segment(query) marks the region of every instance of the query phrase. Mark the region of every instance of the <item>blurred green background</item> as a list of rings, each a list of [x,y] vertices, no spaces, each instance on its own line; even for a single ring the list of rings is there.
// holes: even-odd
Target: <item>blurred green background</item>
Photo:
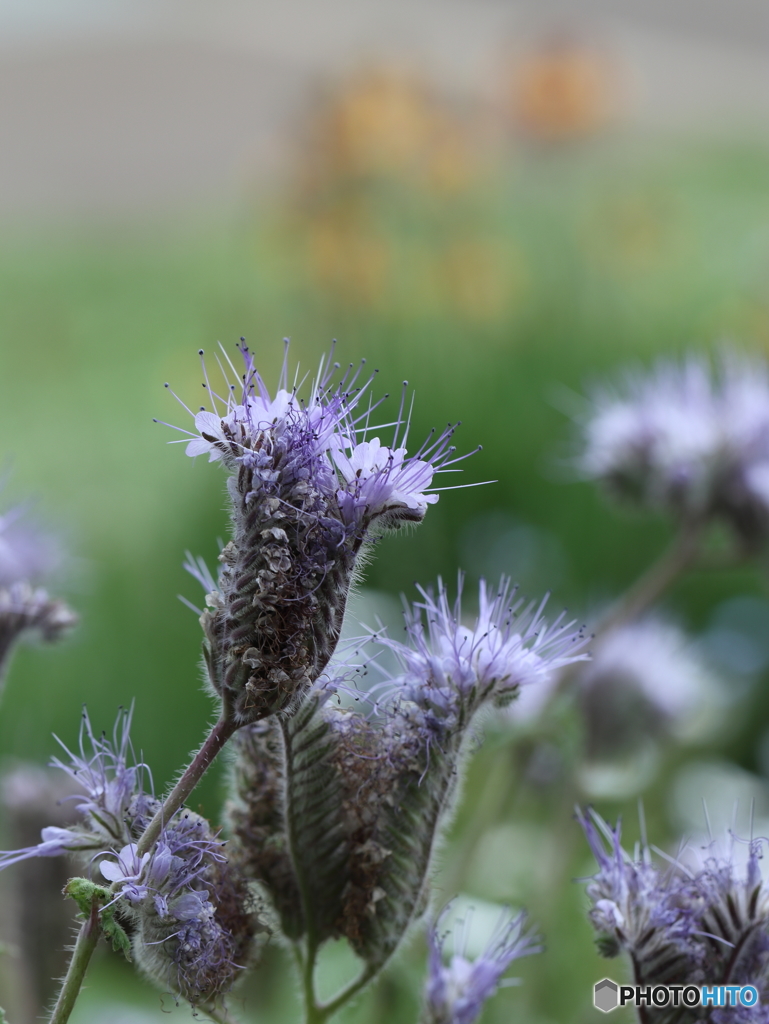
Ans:
[[[383,70],[339,86],[296,133],[297,159],[281,188],[242,187],[237,203],[127,220],[9,221],[0,241],[0,460],[13,471],[2,502],[34,495],[36,515],[61,537],[71,557],[57,586],[83,617],[77,632],[58,648],[22,648],[13,665],[0,718],[0,757],[44,761],[56,751],[52,733],[73,744],[83,703],[97,729],[110,728],[119,706],[136,702],[133,739],[162,791],[199,741],[213,708],[201,688],[199,627],[177,594],[199,601],[197,584],[180,568],[186,549],[213,561],[227,529],[223,477],[218,467],[188,459],[159,419],[188,427],[189,416],[162,387],[166,380],[193,409],[200,403],[199,349],[230,348],[245,334],[267,381],[277,379],[284,335],[290,335],[292,358],[310,371],[335,337],[342,362],[365,359],[380,370],[378,390],[396,392],[405,378],[416,393],[412,439],[459,418],[458,446],[484,449],[465,464],[465,481],[496,480],[495,484],[446,493],[418,531],[386,538],[366,574],[360,615],[436,578],[509,572],[532,597],[551,589],[553,614],[565,605],[583,621],[637,576],[670,538],[668,523],[618,511],[569,467],[577,430],[568,416],[591,383],[624,366],[724,340],[763,354],[769,344],[769,149],[760,138],[680,137],[653,131],[610,129],[598,120],[522,122],[481,147],[465,117],[409,79]],[[503,990],[488,1006],[483,1021],[561,1024],[594,1020],[592,982],[624,970],[596,956],[578,878],[593,869],[572,814],[572,802],[592,800],[607,817],[625,813],[629,839],[637,837],[636,796],[642,793],[651,835],[658,844],[673,841],[699,811],[681,807],[682,779],[718,776],[730,802],[737,791],[765,800],[769,714],[760,656],[746,669],[724,655],[715,667],[725,684],[724,726],[699,745],[661,749],[647,781],[601,797],[576,779],[582,741],[578,720],[567,710],[549,719],[544,737],[507,723],[493,723],[468,772],[463,801],[439,859],[437,905],[461,891],[481,919],[493,901],[526,906],[546,940],[547,952],[515,966],[523,987]],[[768,622],[761,567],[722,574],[696,574],[674,589],[667,602],[680,623],[706,639],[723,626],[755,649]],[[104,950],[74,1020],[142,1023],[173,1007]],[[385,977],[339,1020],[378,1023],[415,1019],[423,966],[423,940],[416,936]],[[289,1022],[299,1013],[287,956],[273,943],[255,977],[232,1003],[244,1021]],[[206,779],[192,801],[215,819],[224,795],[221,764]],[[343,948],[327,954],[327,984],[351,968]],[[553,772],[532,773],[536,752],[556,751]],[[734,613],[737,598],[750,598],[751,619]]]

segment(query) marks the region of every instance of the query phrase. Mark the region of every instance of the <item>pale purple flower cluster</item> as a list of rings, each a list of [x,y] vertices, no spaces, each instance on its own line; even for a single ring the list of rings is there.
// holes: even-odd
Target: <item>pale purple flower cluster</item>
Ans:
[[[484,580],[479,586],[479,612],[472,625],[465,625],[462,612],[462,579],[460,575],[456,601],[451,604],[444,583],[439,579],[437,592],[419,587],[422,599],[406,610],[407,643],[376,634],[373,639],[393,652],[403,669],[402,673],[388,680],[386,686],[439,720],[453,721],[489,701],[502,706],[514,699],[522,687],[545,682],[561,667],[589,658],[584,649],[589,639],[573,622],[564,622],[564,612],[550,626],[542,616],[546,601],[526,604],[503,577],[496,592],[490,592]]]
[[[403,404],[394,422],[391,446],[382,444],[371,417],[381,403],[368,399],[373,376],[359,383],[362,369],[349,368],[335,384],[338,365],[324,361],[305,398],[298,397],[301,384],[289,387],[286,356],[277,392],[272,396],[256,367],[248,347],[240,346],[245,371],[240,378],[228,360],[220,365],[225,382],[224,396],[214,391],[204,366],[204,385],[214,409],[198,411],[186,452],[222,462],[229,472],[228,486],[231,502],[232,538],[219,556],[224,566],[215,585],[208,571],[194,572],[208,590],[207,609],[200,618],[206,637],[206,665],[212,687],[223,699],[225,715],[241,726],[296,704],[323,671],[338,642],[348,593],[362,547],[383,529],[421,520],[435,499],[433,476],[454,462],[450,428],[410,457],[405,449],[409,425],[403,416]]]
[[[503,912],[485,949],[474,961],[467,957],[463,941],[455,950],[448,964],[444,963],[444,937],[439,934],[441,921],[449,908],[447,907],[428,933],[429,953],[423,1024],[473,1024],[478,1018],[486,1001],[496,993],[503,975],[514,960],[540,952],[542,948],[537,939],[524,931],[525,913],[514,916],[507,910]]]
[[[78,754],[67,751],[68,761],[52,761],[86,791],[74,799],[82,821],[70,827],[44,827],[39,845],[0,854],[0,869],[29,858],[57,856],[66,853],[86,856],[89,869],[97,864],[99,876],[110,884],[120,916],[134,924],[134,955],[148,973],[195,1003],[230,985],[253,935],[253,917],[245,884],[231,872],[220,841],[203,818],[183,809],[172,816],[152,850],[139,856],[137,842],[160,803],[143,788],[146,765],[129,763],[131,713],[122,712],[111,739],[95,735],[84,712]]]
[[[756,986],[761,997],[756,1008],[712,1011],[715,1024],[762,1021],[769,992],[769,892],[763,881],[759,864],[765,839],[740,843],[732,836],[725,854],[717,852],[712,841],[692,867],[686,850],[660,867],[645,844],[631,855],[622,848],[619,825],[615,830],[592,811],[587,815],[577,814],[600,869],[588,882],[587,893],[591,902],[590,919],[598,934],[598,947],[605,957],[624,951],[630,958],[636,983],[700,985],[747,984]],[[737,850],[746,850],[745,868],[737,867]],[[657,1020],[650,1007],[648,1020]]]
[[[51,598],[47,592],[32,582],[49,572],[58,557],[52,539],[21,520],[24,510],[18,507],[0,516],[0,678],[13,646],[22,636],[32,633],[40,636],[45,642],[54,642],[77,622],[77,617],[63,602]]]
[[[447,466],[454,449],[448,444],[454,428],[449,428],[409,458],[405,445],[408,425],[403,419],[403,404],[394,425],[393,444],[385,446],[378,436],[370,436],[379,428],[370,424],[371,416],[381,401],[362,404],[374,379],[373,374],[359,384],[364,362],[356,372],[350,367],[335,384],[334,379],[341,366],[324,358],[304,400],[299,398],[297,385],[290,388],[286,357],[274,397],[255,366],[252,353],[244,343],[239,348],[245,372],[239,375],[225,354],[226,366],[220,363],[225,381],[225,395],[221,395],[212,388],[204,365],[205,385],[214,410],[202,409],[194,415],[196,435],[185,447],[189,456],[207,454],[210,462],[220,460],[234,473],[243,465],[254,471],[254,488],[277,494],[281,478],[292,474],[312,481],[338,503],[338,511],[346,527],[360,531],[382,517],[391,524],[401,520],[422,520],[427,506],[439,500],[432,487],[434,474]]]
[[[705,357],[691,355],[679,362],[661,361],[647,375],[630,375],[623,390],[604,389],[594,394],[592,413],[584,424],[584,448],[578,464],[586,475],[602,480],[623,497],[657,508],[668,508],[686,519],[699,520],[714,516],[727,520],[746,544],[763,539],[769,527],[769,370],[764,362],[725,351],[713,366]]]

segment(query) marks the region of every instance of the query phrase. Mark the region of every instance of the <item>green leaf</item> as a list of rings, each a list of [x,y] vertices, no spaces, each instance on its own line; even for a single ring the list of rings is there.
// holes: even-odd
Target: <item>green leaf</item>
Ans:
[[[83,917],[89,917],[95,902],[98,905],[110,903],[111,894],[108,889],[82,877],[76,877],[69,880],[63,892],[74,899]],[[116,918],[115,913],[115,906],[105,906],[100,912],[100,922],[102,930],[115,951],[123,953],[127,960],[131,960],[131,946],[129,937]]]
[[[94,883],[88,879],[80,877],[76,877],[69,880],[63,892],[74,899],[81,913],[87,917],[91,912],[94,902],[105,903],[109,901],[109,891],[105,888]]]
[[[127,934],[115,917],[113,907],[108,907],[101,912],[101,922],[102,928],[106,937],[110,942],[114,950],[123,954],[127,961],[131,962],[131,945],[130,940]]]

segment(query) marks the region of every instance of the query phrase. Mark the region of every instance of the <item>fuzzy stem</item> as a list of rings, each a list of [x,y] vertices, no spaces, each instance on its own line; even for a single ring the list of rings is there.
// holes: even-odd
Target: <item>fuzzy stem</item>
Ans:
[[[216,724],[176,784],[163,802],[137,843],[138,857],[149,851],[158,839],[164,826],[184,803],[218,754],[237,729],[237,724],[230,718],[222,717]]]
[[[97,946],[101,931],[99,916],[99,899],[95,897],[92,903],[90,913],[82,925],[78,934],[71,961],[55,1006],[48,1024],[65,1024],[69,1019],[81,989],[91,957]]]

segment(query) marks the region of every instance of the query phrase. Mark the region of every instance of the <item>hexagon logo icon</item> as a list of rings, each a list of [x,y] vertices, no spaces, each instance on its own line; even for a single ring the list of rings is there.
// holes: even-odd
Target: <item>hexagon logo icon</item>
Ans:
[[[618,1005],[618,984],[607,978],[596,983],[594,987],[594,1006],[603,1012],[607,1013],[615,1009]]]

